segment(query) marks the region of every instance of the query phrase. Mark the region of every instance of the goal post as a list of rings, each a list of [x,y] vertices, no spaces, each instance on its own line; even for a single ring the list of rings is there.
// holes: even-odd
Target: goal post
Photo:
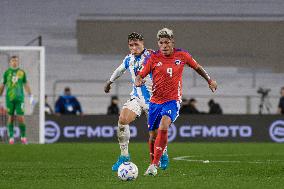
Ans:
[[[25,92],[25,116],[26,128],[27,136],[29,143],[38,143],[43,144],[44,142],[45,115],[44,111],[45,105],[45,48],[36,46],[0,46],[0,75],[1,81],[4,73],[9,67],[9,61],[10,57],[14,55],[19,57],[19,67],[25,71],[27,78],[29,84],[36,103],[35,105],[30,105],[29,102],[28,97]],[[7,134],[6,121],[8,120],[2,117],[8,116],[2,112],[0,123],[0,137],[4,143],[7,139]],[[6,108],[5,95],[6,95],[5,90],[0,100],[0,105]],[[15,129],[15,140],[19,140],[19,130],[17,127],[17,123],[16,121],[14,131]]]

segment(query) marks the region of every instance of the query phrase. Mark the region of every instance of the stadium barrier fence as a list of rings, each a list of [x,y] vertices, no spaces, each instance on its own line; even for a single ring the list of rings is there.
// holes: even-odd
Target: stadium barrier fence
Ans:
[[[169,130],[169,141],[172,142],[273,142],[284,143],[284,117],[280,115],[181,115],[174,124],[173,123]],[[86,116],[47,116],[45,124],[45,143],[66,142],[116,142],[117,116],[97,115],[88,115]],[[146,119],[143,115],[140,120],[138,119],[130,125],[131,137],[131,142],[146,142],[148,137],[148,132],[146,123]]]

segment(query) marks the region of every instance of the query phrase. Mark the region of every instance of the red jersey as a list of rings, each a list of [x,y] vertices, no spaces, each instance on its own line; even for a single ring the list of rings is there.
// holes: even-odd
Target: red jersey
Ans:
[[[152,74],[153,84],[152,88],[153,94],[150,101],[154,103],[161,104],[172,100],[176,100],[181,101],[182,93],[182,77],[183,69],[185,64],[189,66],[194,69],[198,68],[198,64],[192,57],[188,52],[180,49],[174,49],[174,53],[169,56],[165,56],[159,51],[154,52],[150,56],[146,58],[142,70],[138,73],[142,78],[146,77],[148,74]]]

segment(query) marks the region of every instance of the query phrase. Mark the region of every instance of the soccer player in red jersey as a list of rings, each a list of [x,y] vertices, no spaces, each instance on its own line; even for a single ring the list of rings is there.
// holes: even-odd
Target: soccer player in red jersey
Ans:
[[[118,122],[118,126],[117,135],[121,151],[121,155],[119,156],[117,161],[113,164],[112,169],[114,171],[118,171],[119,166],[123,163],[131,160],[130,155],[128,151],[128,147],[130,138],[130,133],[129,124],[132,122],[144,112],[148,115],[148,113],[150,98],[152,95],[152,80],[150,76],[143,79],[147,82],[141,87],[135,87],[134,82],[138,71],[143,64],[145,58],[152,53],[152,50],[146,49],[144,46],[144,38],[142,35],[135,32],[128,35],[128,45],[130,52],[124,59],[122,63],[113,73],[109,81],[105,85],[105,93],[109,93],[111,86],[118,78],[124,74],[127,69],[130,73],[131,81],[133,84],[133,88],[130,99],[125,103],[120,114]],[[167,150],[165,149],[160,161],[160,169],[165,170],[168,166],[168,159]],[[153,156],[153,152],[150,151],[150,157],[152,162]]]
[[[150,134],[152,132],[152,137],[156,138],[153,149],[154,153],[154,158],[147,170],[146,169],[145,175],[151,175],[156,176],[158,165],[164,149],[167,145],[168,135],[168,127],[175,121],[179,114],[180,105],[182,96],[182,74],[184,66],[186,65],[192,68],[208,82],[208,85],[213,93],[217,88],[217,82],[211,79],[207,72],[203,68],[202,66],[197,63],[187,51],[174,48],[174,40],[173,31],[167,28],[159,30],[157,34],[159,50],[153,53],[145,59],[144,64],[142,68],[136,77],[135,82],[135,86],[142,86],[144,82],[144,78],[149,74],[152,74],[153,84],[152,88],[153,92],[149,106],[149,116],[148,121]]]

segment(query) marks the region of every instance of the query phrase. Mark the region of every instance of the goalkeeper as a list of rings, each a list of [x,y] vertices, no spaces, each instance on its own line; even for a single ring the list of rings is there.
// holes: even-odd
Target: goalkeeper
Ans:
[[[23,144],[27,144],[26,132],[26,128],[24,116],[24,97],[25,97],[23,88],[29,96],[30,104],[34,104],[33,96],[32,96],[30,87],[27,81],[26,75],[25,71],[19,68],[19,56],[12,56],[9,61],[9,68],[5,72],[3,76],[3,80],[0,84],[0,94],[1,96],[6,86],[6,104],[8,115],[8,124],[7,122],[9,140],[9,144],[14,144],[14,122],[16,118],[15,113],[16,113],[19,125],[20,130],[21,142]]]

